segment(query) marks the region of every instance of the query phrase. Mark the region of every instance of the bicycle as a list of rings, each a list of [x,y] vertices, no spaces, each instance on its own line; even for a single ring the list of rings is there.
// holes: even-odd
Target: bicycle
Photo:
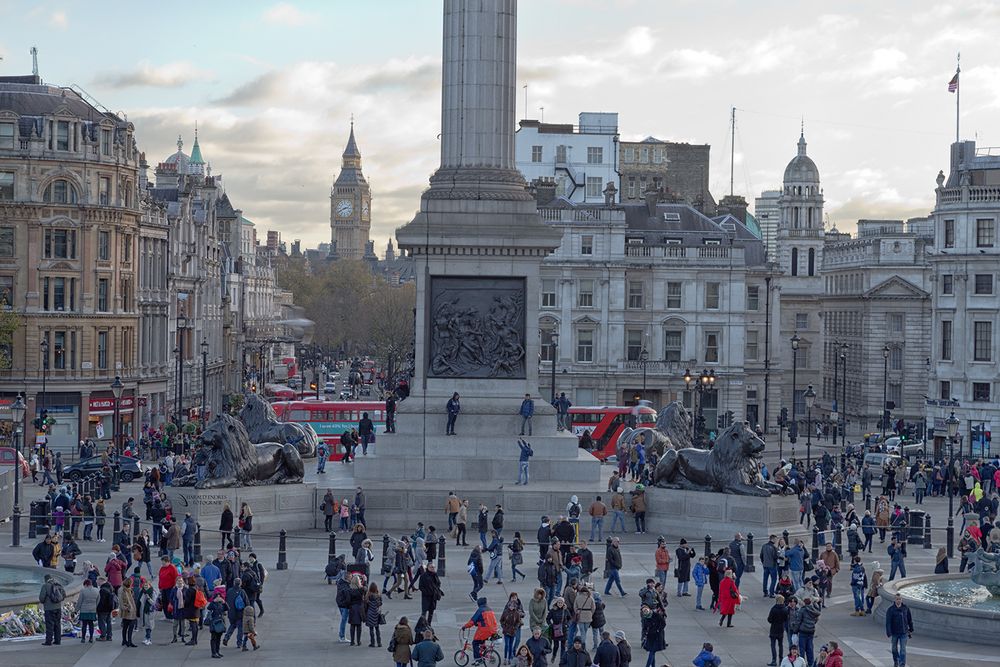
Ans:
[[[486,667],[499,667],[501,663],[501,657],[495,646],[496,640],[492,638],[484,641],[481,650],[481,658],[473,661],[472,665],[483,665]],[[472,647],[472,643],[466,630],[460,630],[460,640],[461,648],[455,651],[454,656],[454,662],[459,667],[466,667],[470,662],[470,658],[473,654]]]

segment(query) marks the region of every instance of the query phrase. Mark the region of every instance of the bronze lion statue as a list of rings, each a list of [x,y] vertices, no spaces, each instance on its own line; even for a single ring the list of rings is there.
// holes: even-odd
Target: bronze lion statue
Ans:
[[[250,394],[238,415],[246,427],[251,443],[266,443],[275,442],[294,445],[302,457],[315,457],[318,444],[318,437],[312,427],[307,424],[279,421],[272,406],[256,394]]]
[[[624,446],[630,448],[639,441],[640,436],[648,454],[655,453],[660,457],[667,449],[681,449],[691,447],[693,443],[692,438],[692,421],[689,413],[680,402],[676,401],[671,403],[658,413],[655,427],[624,428],[616,445],[616,452],[623,451]]]
[[[199,481],[196,474],[189,474],[172,482],[176,486],[191,486],[202,489],[269,484],[301,483],[305,473],[303,460],[295,446],[283,443],[252,443],[243,424],[237,419],[229,415],[219,415],[211,422],[206,430],[202,432],[194,460],[207,467],[206,477]]]
[[[654,485],[664,488],[711,491],[739,495],[769,496],[780,487],[764,480],[761,473],[761,465],[765,444],[746,423],[739,423],[731,426],[720,433],[712,449],[704,450],[695,448],[671,449],[666,450],[657,465],[654,475]]]

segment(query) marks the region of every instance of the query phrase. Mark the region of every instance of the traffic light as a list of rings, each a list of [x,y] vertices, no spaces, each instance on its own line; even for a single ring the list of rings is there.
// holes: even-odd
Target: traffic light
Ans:
[[[312,391],[316,391],[318,387],[318,386],[316,382],[312,382],[311,384],[310,382],[310,390]]]
[[[33,421],[36,431],[43,433],[48,433],[50,426],[55,423],[55,419],[48,416],[48,409],[42,409],[38,418]]]

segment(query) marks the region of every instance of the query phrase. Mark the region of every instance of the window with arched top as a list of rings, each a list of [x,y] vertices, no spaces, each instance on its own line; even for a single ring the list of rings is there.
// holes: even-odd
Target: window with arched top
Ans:
[[[44,201],[50,203],[73,204],[77,203],[78,198],[77,191],[74,185],[65,179],[57,179],[48,185],[45,190],[43,196]]]
[[[791,276],[798,276],[798,248],[791,248]]]
[[[808,248],[808,276],[815,276],[815,248]]]

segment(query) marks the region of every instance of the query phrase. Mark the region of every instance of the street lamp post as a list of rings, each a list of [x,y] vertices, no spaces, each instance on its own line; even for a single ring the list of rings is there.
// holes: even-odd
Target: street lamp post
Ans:
[[[954,443],[957,437],[959,425],[959,420],[952,411],[946,421],[948,436],[949,450],[948,473],[946,477],[946,490],[949,500],[947,535],[947,551],[949,559],[954,556],[954,511],[953,507]]]
[[[789,440],[793,447],[797,440],[797,432],[798,428],[797,415],[797,354],[801,340],[795,332],[790,340],[790,344],[793,352],[793,384],[792,407],[792,428],[789,429]]]
[[[177,321],[178,344],[174,351],[177,356],[178,363],[177,370],[177,396],[176,419],[178,428],[182,428],[183,422],[183,376],[185,351],[184,347],[185,343],[185,331],[187,324],[187,318],[183,316],[178,316]]]
[[[26,410],[26,405],[21,394],[19,395],[11,407],[14,444],[14,487],[13,526],[12,547],[20,547],[20,479],[22,474],[21,463],[21,441],[20,437],[23,432],[23,427]]]
[[[642,399],[645,400],[646,387],[647,385],[646,380],[647,376],[646,371],[648,360],[648,352],[644,346],[639,353],[639,360],[642,366]]]
[[[121,380],[120,376],[116,375],[111,386],[114,398],[114,406],[112,430],[113,434],[113,448],[112,450],[114,459],[112,463],[112,488],[117,491],[119,487],[120,474],[119,453],[120,447],[119,442],[120,418],[120,401],[124,386]]]
[[[883,399],[881,415],[880,416],[882,441],[884,446],[886,432],[887,410],[887,380],[888,362],[890,351],[888,344],[885,344],[882,351],[884,363],[883,382]]]
[[[692,417],[691,422],[691,428],[692,442],[696,437],[696,426],[697,404],[697,393],[692,391],[692,382],[696,379],[691,376],[690,369],[686,369],[683,378],[686,385],[686,388],[691,395],[692,406],[691,407],[691,413]]]
[[[815,401],[816,395],[813,385],[809,384],[804,395],[805,403],[807,410],[807,470],[811,465],[811,434],[812,430],[811,411]]]
[[[833,399],[831,409],[831,420],[834,422],[833,427],[833,444],[836,445],[839,432],[839,415],[837,409],[837,396],[839,385],[839,367],[838,344],[835,340],[833,344],[834,372]]]
[[[36,412],[40,414],[46,403],[46,390],[47,372],[49,365],[49,343],[47,337],[41,339],[41,341],[39,345],[42,357],[42,385],[40,405],[36,407]]]
[[[849,346],[845,343],[840,346],[840,358],[843,371],[843,376],[842,381],[843,385],[842,389],[843,393],[840,408],[840,413],[842,422],[840,431],[841,433],[841,438],[842,454],[846,449],[847,404],[846,400],[847,388],[847,373],[846,352]]]
[[[551,359],[551,398],[550,403],[554,405],[556,398],[556,362],[557,356],[559,335],[558,332],[553,331],[550,335]]]
[[[202,386],[201,397],[200,418],[202,431],[205,431],[205,419],[207,388],[207,363],[209,344],[206,338],[201,343],[202,369]]]

